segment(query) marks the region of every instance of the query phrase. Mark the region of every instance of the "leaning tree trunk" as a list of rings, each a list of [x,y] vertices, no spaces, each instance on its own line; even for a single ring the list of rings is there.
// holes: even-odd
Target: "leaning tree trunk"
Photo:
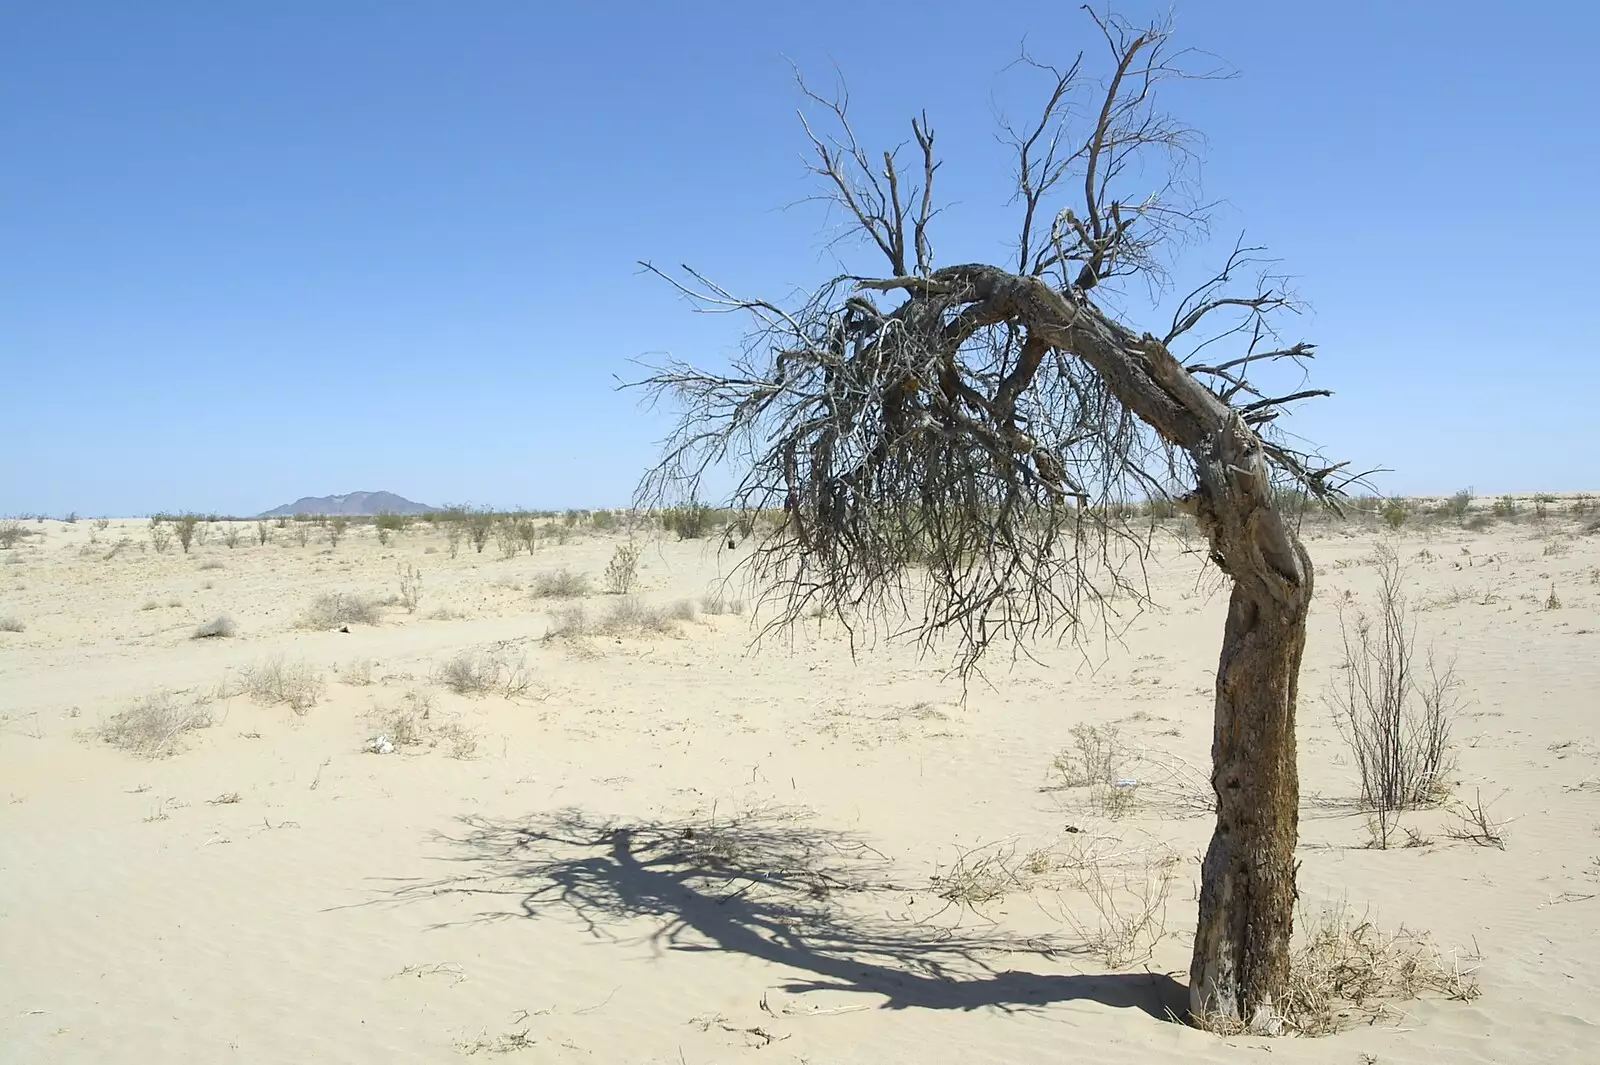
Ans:
[[[1201,489],[1190,501],[1211,540],[1215,560],[1234,580],[1224,632],[1216,685],[1212,783],[1217,799],[1217,822],[1202,868],[1198,923],[1190,974],[1190,1006],[1193,1019],[1204,1027],[1238,1023],[1257,1033],[1276,1033],[1287,983],[1294,909],[1298,803],[1295,721],[1297,687],[1314,578],[1310,559],[1295,534],[1274,507],[1254,434],[1236,431],[1219,434],[1214,451],[1199,462]]]

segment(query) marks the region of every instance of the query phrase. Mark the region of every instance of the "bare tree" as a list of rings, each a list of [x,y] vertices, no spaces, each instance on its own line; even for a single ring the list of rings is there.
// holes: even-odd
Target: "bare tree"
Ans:
[[[703,312],[747,314],[754,324],[741,357],[725,372],[669,362],[632,385],[676,407],[675,426],[639,493],[640,506],[692,497],[713,471],[731,469],[738,479],[728,503],[747,512],[783,506],[787,518],[747,559],[779,630],[823,607],[844,622],[911,634],[929,648],[945,633],[958,637],[960,669],[971,669],[994,641],[1076,632],[1147,599],[1143,570],[1151,530],[1133,519],[1132,499],[1172,499],[1199,523],[1214,562],[1233,582],[1216,684],[1213,756],[1218,823],[1205,859],[1191,975],[1192,1018],[1274,1031],[1289,979],[1298,807],[1294,720],[1313,569],[1294,527],[1276,507],[1275,484],[1336,503],[1341,471],[1289,446],[1272,428],[1288,403],[1328,393],[1310,388],[1278,393],[1259,383],[1262,366],[1304,363],[1312,346],[1280,340],[1273,319],[1296,306],[1253,249],[1238,246],[1215,275],[1178,300],[1170,322],[1154,332],[1134,328],[1096,301],[1116,278],[1168,285],[1167,254],[1210,223],[1194,179],[1196,134],[1158,106],[1158,88],[1173,79],[1216,76],[1186,69],[1193,56],[1171,49],[1166,25],[1143,28],[1091,13],[1103,75],[1084,54],[1064,69],[1022,60],[1048,87],[1036,119],[1005,134],[1015,152],[1014,195],[1022,215],[1012,264],[934,264],[936,137],[925,114],[911,121],[913,153],[868,151],[851,132],[846,100],[802,89],[829,125],[806,124],[823,196],[888,264],[883,276],[839,275],[793,306],[737,296],[691,269],[661,275]]]

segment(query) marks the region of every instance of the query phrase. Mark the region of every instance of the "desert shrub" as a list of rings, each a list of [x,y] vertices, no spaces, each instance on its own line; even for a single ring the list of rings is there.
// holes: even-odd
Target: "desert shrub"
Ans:
[[[687,504],[665,509],[661,515],[662,526],[665,531],[674,533],[681,539],[699,539],[709,535],[713,524],[714,512],[708,505],[691,499]]]
[[[1441,506],[1446,515],[1458,521],[1465,520],[1471,508],[1474,497],[1471,487],[1456,492]]]
[[[608,532],[614,530],[618,524],[617,516],[613,510],[598,510],[591,513],[590,517],[591,525],[596,532]]]
[[[334,593],[317,597],[300,618],[300,627],[311,629],[327,629],[355,623],[375,625],[381,621],[381,604],[376,599],[349,593]]]
[[[4,616],[0,616],[0,632],[20,633],[25,631],[25,625],[20,619],[13,615],[8,615]]]
[[[161,692],[141,698],[130,707],[106,720],[95,732],[102,741],[143,757],[157,758],[175,754],[184,734],[213,724],[212,714],[203,699],[184,704],[172,693]]]
[[[337,515],[328,520],[327,533],[330,546],[337,547],[346,534],[350,525],[350,517],[342,515]]]
[[[457,694],[468,695],[501,694],[509,699],[526,693],[532,687],[532,678],[524,658],[511,659],[509,648],[498,647],[485,651],[465,651],[444,663],[436,671],[435,678],[437,682]]]
[[[23,523],[15,519],[0,519],[0,549],[10,549],[28,536],[34,534]]]
[[[576,598],[584,596],[589,590],[589,579],[586,575],[564,568],[537,574],[530,581],[532,594],[536,598]]]
[[[195,541],[196,533],[200,526],[200,516],[185,511],[172,522],[175,535],[183,550],[187,555]]]
[[[1361,776],[1361,798],[1368,807],[1385,814],[1442,799],[1450,764],[1450,734],[1456,711],[1458,681],[1451,666],[1439,667],[1430,647],[1423,667],[1417,663],[1416,626],[1401,588],[1403,569],[1393,549],[1381,544],[1378,550],[1379,591],[1375,617],[1340,603],[1339,617],[1342,640],[1341,679],[1334,682],[1331,697],[1337,723],[1354,756]]]
[[[149,535],[152,546],[158,554],[163,554],[170,548],[173,538],[173,528],[158,514],[150,520]]]
[[[240,689],[258,702],[270,705],[281,704],[288,705],[296,714],[303,715],[319,702],[324,688],[323,677],[305,662],[289,663],[279,656],[246,667],[240,674]]]
[[[465,526],[467,537],[477,553],[482,553],[494,529],[495,517],[491,511],[480,508],[465,513]]]
[[[462,759],[470,758],[476,751],[478,743],[477,735],[462,725],[458,719],[438,712],[430,695],[411,691],[404,696],[401,706],[381,713],[378,718],[382,736],[386,737],[395,748],[413,747],[444,748],[450,757]],[[368,750],[378,750],[376,744],[368,744]]]
[[[237,628],[235,623],[228,614],[221,614],[198,626],[192,635],[193,639],[218,638],[227,638],[236,635]]]
[[[614,601],[604,617],[593,619],[579,603],[552,612],[550,625],[545,634],[545,640],[582,637],[587,635],[632,636],[675,633],[679,621],[692,621],[696,615],[694,603],[687,601],[679,601],[664,607],[647,604],[632,596],[624,596]]]
[[[1081,723],[1068,730],[1073,744],[1056,755],[1051,764],[1051,770],[1056,786],[1067,788],[1092,787],[1098,785],[1111,785],[1117,780],[1130,754],[1117,726],[1110,724],[1099,726]]]
[[[265,546],[271,541],[271,528],[266,521],[258,521],[256,524],[256,537],[260,546]]]
[[[1463,522],[1463,527],[1470,531],[1482,531],[1488,528],[1492,523],[1492,519],[1488,514],[1480,513],[1475,513]]]
[[[409,563],[402,567],[397,566],[400,590],[398,600],[408,613],[413,614],[417,611],[423,592],[422,572]]]
[[[212,559],[200,563],[197,568],[202,571],[211,571],[220,570],[225,568],[224,564],[218,560]]]
[[[1409,508],[1404,500],[1398,497],[1391,497],[1385,500],[1380,511],[1380,516],[1390,529],[1398,529],[1405,524],[1409,517]]]
[[[241,531],[238,525],[232,522],[229,522],[224,525],[221,538],[224,545],[230,549],[237,548],[241,538]]]
[[[632,592],[637,582],[639,548],[632,542],[618,545],[603,575],[604,584],[607,592],[612,594],[625,595]]]
[[[1515,498],[1510,495],[1503,495],[1495,500],[1491,507],[1491,512],[1494,517],[1502,519],[1514,519],[1519,513],[1519,508]]]
[[[312,526],[309,520],[302,516],[296,516],[290,527],[293,538],[299,546],[304,547],[308,545]]]
[[[744,600],[726,596],[720,591],[708,593],[700,599],[700,608],[703,613],[709,615],[723,615],[728,614],[741,615],[745,612],[746,606]]]
[[[448,521],[444,526],[450,558],[454,559],[458,557],[460,546],[464,537],[465,531],[464,523],[457,521]]]
[[[401,532],[407,527],[408,519],[404,516],[396,513],[384,511],[376,515],[373,522],[380,544],[386,546],[390,543],[391,538],[394,533]]]

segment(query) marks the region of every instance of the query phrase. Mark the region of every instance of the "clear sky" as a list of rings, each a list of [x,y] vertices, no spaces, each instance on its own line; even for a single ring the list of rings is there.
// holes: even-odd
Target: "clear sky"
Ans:
[[[1002,71],[1020,47],[1061,62],[1096,42],[1072,3],[549,4],[518,2],[0,0],[0,512],[143,514],[161,508],[253,513],[304,495],[386,489],[423,501],[555,507],[625,504],[665,424],[613,386],[639,355],[721,360],[739,337],[737,322],[695,316],[634,262],[688,263],[744,292],[781,295],[835,273],[818,209],[788,206],[808,194],[790,59],[826,84],[836,64],[849,81],[859,131],[871,142],[904,139],[910,114],[927,107],[946,158],[940,261],[1002,260],[1016,225],[993,116],[1027,99],[1028,82]],[[1337,456],[1394,469],[1381,485],[1402,492],[1600,489],[1600,372],[1592,323],[1600,144],[1593,42],[1600,37],[1600,5],[1583,3],[1178,0],[1176,42],[1217,53],[1240,72],[1236,80],[1185,87],[1172,104],[1208,137],[1205,191],[1229,203],[1218,236],[1270,244],[1312,306],[1298,332],[1320,346],[1314,379],[1338,395],[1301,408],[1293,427]],[[1129,1],[1116,10],[1142,22],[1157,6]]]

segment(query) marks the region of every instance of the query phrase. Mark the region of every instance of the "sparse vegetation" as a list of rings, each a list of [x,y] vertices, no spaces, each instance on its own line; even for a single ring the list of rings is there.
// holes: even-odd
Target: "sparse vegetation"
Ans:
[[[151,545],[158,554],[164,554],[169,550],[173,537],[173,530],[165,521],[162,516],[158,515],[150,519],[149,534]]]
[[[102,741],[140,756],[150,758],[166,757],[177,752],[182,737],[187,733],[210,726],[214,721],[205,700],[197,699],[184,703],[174,693],[162,692],[140,698],[132,706],[108,719],[96,731]]]
[[[618,595],[626,595],[632,593],[637,583],[639,552],[638,546],[630,542],[617,546],[603,576],[605,588],[608,593]]]
[[[277,656],[247,667],[240,674],[240,689],[257,702],[269,705],[283,704],[288,706],[298,715],[304,715],[319,702],[324,690],[324,680],[320,673],[304,662],[286,662],[283,657]]]
[[[226,638],[236,636],[237,628],[232,618],[226,614],[221,614],[198,626],[193,634],[193,639],[220,638]]]
[[[423,588],[422,572],[409,563],[402,567],[396,566],[399,577],[399,601],[409,614],[415,614],[422,598]]]
[[[13,615],[0,616],[0,632],[19,633],[25,631],[25,625],[20,619]]]
[[[1340,603],[1339,614],[1343,653],[1331,694],[1336,720],[1360,770],[1362,802],[1382,815],[1439,800],[1445,792],[1451,729],[1457,709],[1458,681],[1451,666],[1439,667],[1430,648],[1424,672],[1416,663],[1416,632],[1402,588],[1403,567],[1393,549],[1381,544],[1376,557],[1380,584],[1375,617]]]
[[[377,625],[381,620],[382,612],[380,602],[373,598],[350,593],[333,593],[318,596],[302,615],[299,623],[301,628],[314,629],[328,629],[353,624]]]
[[[536,598],[580,598],[589,592],[589,579],[585,574],[575,573],[564,567],[559,569],[536,574],[530,582],[532,595]]]
[[[0,549],[10,549],[27,537],[33,534],[33,530],[28,529],[22,522],[15,519],[0,519]]]
[[[482,695],[496,693],[512,699],[525,694],[531,689],[533,681],[524,657],[513,660],[508,647],[497,647],[486,651],[468,651],[460,653],[440,666],[435,675],[437,682],[456,694],[469,695]]]
[[[194,513],[185,512],[173,520],[173,528],[177,539],[185,554],[189,553],[195,541],[196,532],[200,524],[200,517]]]
[[[347,532],[350,525],[350,517],[342,515],[338,515],[329,519],[327,526],[327,534],[330,546],[336,548],[343,539]]]

